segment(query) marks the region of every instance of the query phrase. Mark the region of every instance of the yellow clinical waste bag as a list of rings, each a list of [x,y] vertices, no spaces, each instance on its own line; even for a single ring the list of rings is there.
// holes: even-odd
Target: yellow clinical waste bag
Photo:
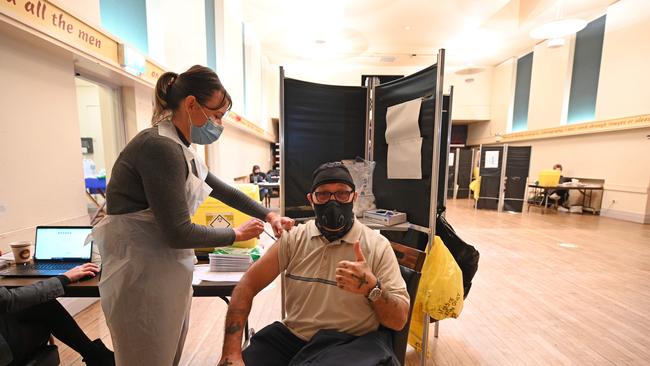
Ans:
[[[539,174],[538,181],[539,186],[546,187],[553,187],[558,185],[560,180],[561,172],[558,170],[547,169],[545,170],[541,170]]]
[[[251,216],[245,214],[212,197],[208,197],[199,207],[195,214],[192,218],[192,222],[197,224],[219,228],[234,228],[239,226],[251,218]],[[257,202],[260,202],[259,197],[259,189],[257,185],[253,184],[234,184],[235,187]],[[233,243],[233,247],[252,248],[257,246],[257,238]],[[214,247],[200,248],[196,251],[208,252],[212,252]]]
[[[421,351],[424,312],[428,313],[432,319],[439,320],[447,318],[458,318],[463,308],[463,297],[464,293],[463,286],[462,272],[451,254],[440,238],[436,235],[433,247],[425,260],[412,314],[408,339],[408,343],[418,351]]]

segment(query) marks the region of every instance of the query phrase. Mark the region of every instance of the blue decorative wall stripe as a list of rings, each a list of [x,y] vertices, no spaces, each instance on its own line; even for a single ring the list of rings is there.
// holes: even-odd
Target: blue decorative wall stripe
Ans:
[[[590,121],[594,120],[598,85],[606,19],[605,15],[587,24],[586,28],[578,32],[576,36],[572,75],[567,122],[570,123],[577,123]]]
[[[532,52],[518,59],[517,64],[513,115],[512,132],[524,131],[527,130],[529,102],[532,71],[533,52]]]
[[[148,54],[148,40],[147,27],[146,4],[146,0],[131,0],[127,1],[113,0],[100,0],[100,15],[102,27],[118,37],[128,44],[146,55]]]

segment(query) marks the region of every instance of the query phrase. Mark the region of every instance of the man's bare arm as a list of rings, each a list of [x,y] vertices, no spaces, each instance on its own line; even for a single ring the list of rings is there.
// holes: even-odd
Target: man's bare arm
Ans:
[[[388,292],[384,291],[379,299],[370,303],[381,324],[388,328],[399,331],[403,329],[407,321],[409,308],[409,304],[403,299]]]
[[[234,290],[231,298],[226,317],[225,326],[224,342],[221,360],[218,365],[228,365],[241,364],[241,345],[242,333],[251,309],[253,299],[256,294],[271,283],[280,273],[278,260],[279,250],[279,244],[276,242],[246,273]]]

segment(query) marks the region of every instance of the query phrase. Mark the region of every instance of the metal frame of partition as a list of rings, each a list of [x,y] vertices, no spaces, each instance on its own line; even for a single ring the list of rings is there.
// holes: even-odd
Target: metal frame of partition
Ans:
[[[503,144],[503,150],[501,166],[501,174],[499,184],[499,190],[498,203],[497,212],[502,212],[504,204],[505,196],[506,169],[507,160],[508,152],[508,144]]]
[[[437,213],[443,214],[444,208],[446,206],[448,191],[448,177],[447,177],[449,157],[449,148],[451,144],[452,129],[451,108],[453,104],[453,86],[450,86],[449,99],[447,110],[443,110],[448,113],[449,119],[448,117],[449,122],[446,126],[442,126],[442,110],[440,116],[441,130],[446,129],[447,134],[445,144],[441,138],[441,144],[440,149],[444,149],[445,153],[444,162],[440,160],[440,169],[445,171],[444,177],[439,176],[439,185],[442,177],[444,180],[444,190],[442,191],[438,189],[439,198],[437,199],[440,201],[437,208]],[[457,159],[457,154],[454,157],[456,165]],[[444,99],[442,101],[444,105]]]
[[[460,159],[459,157],[460,155],[460,148],[456,148],[455,150],[454,159],[454,174],[453,191],[452,198],[455,199],[457,198],[458,184],[459,163]]]
[[[472,148],[454,147],[456,148],[450,149],[450,153],[454,152],[454,168],[453,193],[452,197],[454,200],[458,199],[458,194],[461,189],[468,190],[469,192],[469,187],[465,186],[461,187],[459,184],[460,179],[458,175],[462,172],[460,166],[461,160],[460,156],[463,151],[467,151],[470,152],[471,156],[469,168],[469,182],[471,182],[473,178],[473,171],[475,163],[475,156],[477,149]],[[471,197],[471,196],[468,192],[468,196]]]
[[[435,231],[437,214],[442,212],[446,201],[448,148],[450,144],[451,134],[451,109],[453,97],[453,87],[450,91],[448,109],[444,111],[449,113],[446,139],[442,138],[442,124],[444,96],[443,94],[444,78],[445,50],[440,48],[437,57],[437,66],[435,78],[434,105],[433,154],[431,164],[431,181],[429,211],[429,227],[424,227],[420,225],[410,224],[408,228],[428,234],[428,241],[426,249],[427,256],[435,242]],[[285,188],[285,143],[284,139],[285,129],[285,104],[284,91],[285,76],[284,69],[280,66],[280,159],[281,163],[280,172],[281,177],[280,198],[280,209],[281,215],[285,215],[285,199],[286,195]],[[374,125],[373,116],[376,105],[374,101],[376,97],[376,80],[367,80],[367,99],[365,143],[366,159],[373,160],[375,143],[374,138]],[[428,314],[423,313],[424,321],[422,342],[421,365],[426,365],[426,357],[428,345],[430,318]],[[444,177],[444,185],[440,185],[441,164],[446,164],[442,170]],[[438,333],[438,322],[435,322],[435,337]],[[282,304],[284,304],[284,291],[281,290]],[[285,309],[282,305],[282,316],[285,317]],[[440,155],[444,148],[444,158]],[[284,279],[282,278],[282,287],[284,290]]]

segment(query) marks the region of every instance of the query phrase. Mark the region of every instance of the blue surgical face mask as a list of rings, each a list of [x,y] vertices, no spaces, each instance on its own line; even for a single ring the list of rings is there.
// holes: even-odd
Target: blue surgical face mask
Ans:
[[[216,122],[212,116],[207,116],[201,107],[202,114],[203,113],[207,120],[202,127],[198,127],[193,124],[190,116],[191,132],[191,138],[193,143],[204,145],[208,145],[218,140],[222,133],[224,129],[224,127]]]

